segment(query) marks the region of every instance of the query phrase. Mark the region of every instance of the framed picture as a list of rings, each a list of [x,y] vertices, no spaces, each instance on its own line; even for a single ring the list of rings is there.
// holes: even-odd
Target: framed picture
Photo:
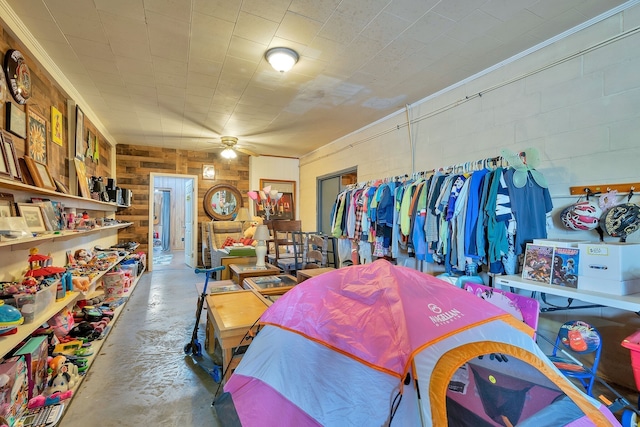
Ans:
[[[260,190],[270,185],[272,189],[284,194],[278,203],[277,211],[270,217],[273,219],[295,219],[295,205],[296,183],[295,181],[268,179],[260,179]],[[264,212],[260,213],[256,206],[255,215],[262,216]]]
[[[203,174],[203,179],[214,179],[215,177],[215,169],[214,165],[209,165],[205,164],[204,166],[203,164],[203,171],[202,176]]]
[[[32,200],[32,203],[40,206],[43,215],[45,226],[48,231],[56,231],[60,230],[59,223],[53,204],[50,200]]]
[[[47,125],[46,120],[35,111],[27,106],[27,155],[36,161],[46,165],[47,163]]]
[[[80,107],[76,105],[76,116],[75,139],[75,157],[81,160],[84,160],[84,154],[86,150],[85,146],[84,133],[84,114]]]
[[[12,204],[9,202],[0,200],[0,218],[6,217],[10,217],[15,216],[12,212]]]
[[[74,161],[75,168],[78,181],[78,195],[82,197],[91,198],[91,195],[89,190],[88,179],[86,173],[85,165],[83,162],[83,160],[76,157]]]
[[[52,190],[56,190],[56,186],[54,181],[50,173],[46,164],[37,161],[25,155],[24,159],[27,167],[35,186]]]
[[[14,180],[23,181],[21,170],[19,164],[18,159],[12,137],[7,131],[3,130],[1,133],[2,139],[2,143],[6,156],[8,166],[11,176]]]
[[[11,102],[6,102],[6,129],[15,135],[21,138],[26,138],[26,115],[24,111]]]
[[[278,203],[277,212],[274,216],[274,218],[293,220],[295,219],[295,214],[293,200],[293,193],[284,192],[281,198]]]
[[[12,177],[10,169],[9,162],[4,144],[0,144],[0,177],[3,178],[7,178],[11,179]]]
[[[56,144],[63,147],[63,117],[61,112],[55,107],[51,105],[51,140]]]
[[[15,216],[17,215],[14,198],[13,194],[4,193],[0,193],[0,217]]]
[[[95,163],[99,163],[99,142],[98,135],[96,134],[91,134],[92,136],[89,140],[89,147],[88,152],[89,150],[88,156],[91,157],[92,161]]]
[[[18,208],[20,216],[24,217],[28,227],[31,232],[38,233],[45,232],[47,231],[44,220],[41,208],[39,205],[35,205],[30,203],[18,203]]]

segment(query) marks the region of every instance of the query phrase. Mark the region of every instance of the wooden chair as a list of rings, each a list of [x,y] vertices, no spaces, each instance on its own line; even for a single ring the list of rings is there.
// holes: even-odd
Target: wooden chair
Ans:
[[[273,242],[273,264],[277,266],[286,273],[288,274],[300,268],[299,263],[301,259],[297,254],[302,254],[302,247],[299,241],[294,241],[294,232],[301,232],[301,220],[274,220],[267,224],[270,228],[272,232]]]
[[[316,232],[300,232],[299,236],[294,235],[295,239],[293,240],[300,240],[302,249],[301,260],[304,269],[326,267],[328,264],[328,256],[329,236]]]

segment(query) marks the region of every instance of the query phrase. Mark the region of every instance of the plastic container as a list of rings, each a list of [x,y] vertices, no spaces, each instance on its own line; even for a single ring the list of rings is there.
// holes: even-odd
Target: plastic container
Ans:
[[[29,323],[33,321],[35,316],[36,305],[35,307],[36,298],[34,294],[15,294],[14,298],[16,302],[16,305],[19,310],[24,318],[24,323]]]
[[[624,347],[630,349],[632,367],[636,384],[636,388],[640,391],[640,329],[634,333],[623,340],[624,341],[620,344]]]

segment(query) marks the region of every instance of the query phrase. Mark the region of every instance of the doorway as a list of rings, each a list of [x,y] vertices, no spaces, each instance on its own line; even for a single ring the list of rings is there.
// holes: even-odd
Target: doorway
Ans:
[[[320,214],[317,218],[317,230],[326,234],[331,234],[331,216],[333,208],[337,195],[346,188],[347,185],[353,184],[357,183],[357,168],[351,168],[321,177],[317,178],[317,204]]]
[[[194,229],[197,229],[196,219],[197,215],[197,198],[194,194],[194,190],[197,186],[197,176],[189,175],[167,174],[152,173],[150,177],[149,200],[149,269],[167,269],[184,267],[185,263],[188,267],[195,267],[196,242],[192,239]]]

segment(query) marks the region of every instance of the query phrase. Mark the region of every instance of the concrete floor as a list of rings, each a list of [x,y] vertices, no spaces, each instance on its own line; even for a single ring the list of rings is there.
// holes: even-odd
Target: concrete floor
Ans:
[[[194,325],[198,296],[195,284],[200,277],[184,264],[178,253],[169,265],[154,266],[154,271],[143,275],[120,316],[115,323],[99,354],[60,422],[59,427],[80,427],[95,426],[106,427],[151,426],[220,426],[211,405],[218,386],[203,370],[194,365],[190,357],[184,357],[183,348],[190,340]],[[201,317],[200,338],[204,344],[205,311]]]

